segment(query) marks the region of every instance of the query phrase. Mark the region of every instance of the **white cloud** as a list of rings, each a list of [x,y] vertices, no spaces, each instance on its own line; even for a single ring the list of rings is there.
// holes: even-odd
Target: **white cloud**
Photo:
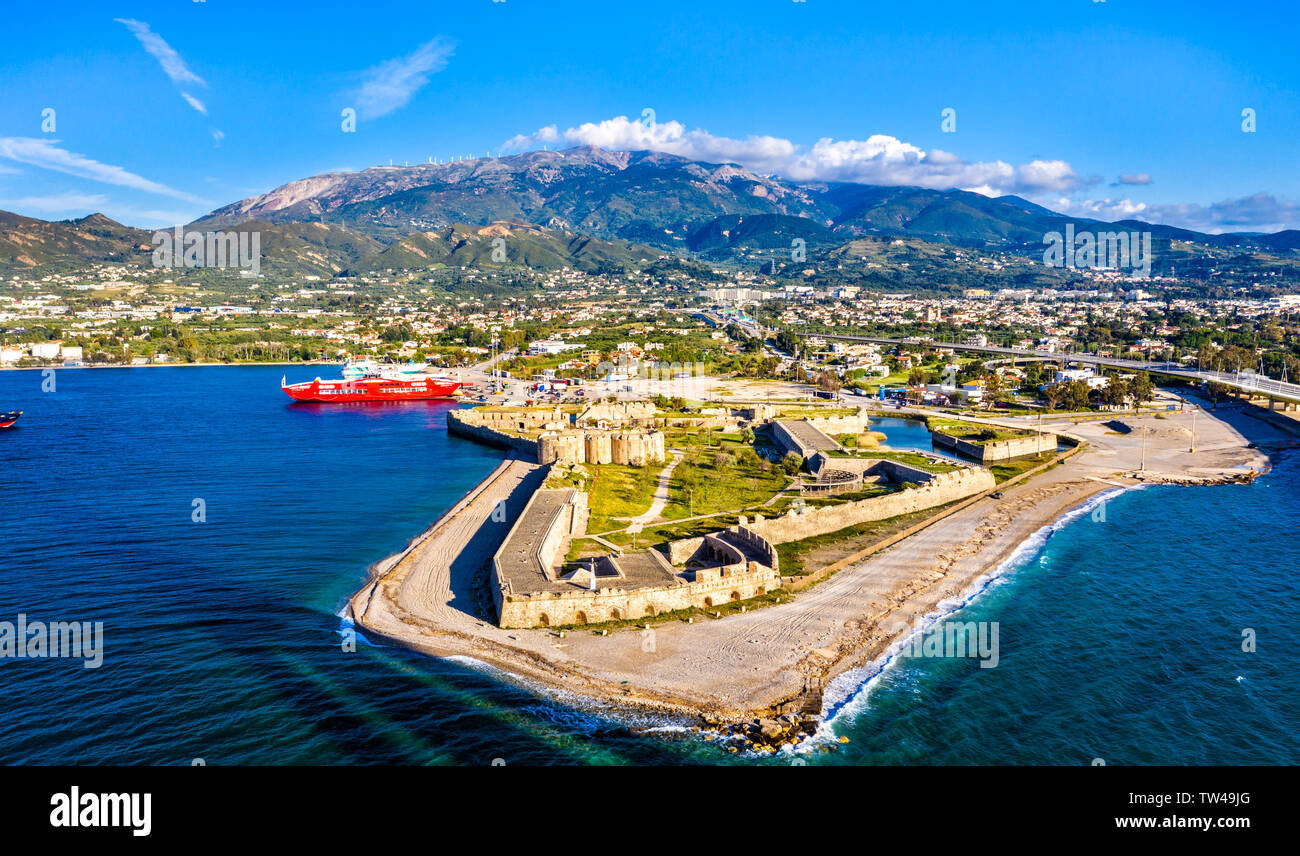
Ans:
[[[1120,174],[1112,186],[1123,185],[1149,185],[1153,182],[1149,173],[1137,173],[1133,174]]]
[[[418,90],[427,84],[430,75],[443,69],[454,52],[454,46],[440,38],[436,38],[422,45],[409,55],[388,60],[366,71],[361,85],[355,94],[359,114],[364,118],[377,118],[388,114],[406,105]]]
[[[1224,200],[1206,205],[1198,203],[1146,203],[1125,199],[1074,200],[1063,198],[1043,199],[1040,203],[1064,214],[1108,221],[1130,219],[1215,234],[1227,232],[1274,232],[1290,228],[1300,228],[1300,204],[1279,199],[1268,193],[1258,193],[1250,196]]]
[[[1290,228],[1300,228],[1300,204],[1277,199],[1273,195],[1261,192],[1249,196],[1224,200],[1207,205],[1197,203],[1152,205],[1147,208],[1145,219],[1151,222],[1173,225],[1213,233],[1246,231],[1251,232],[1274,232]]]
[[[191,70],[181,56],[160,36],[152,31],[148,23],[132,19],[114,19],[123,24],[131,31],[147,52],[157,60],[164,72],[178,87],[188,85],[207,86],[206,82]],[[207,109],[201,101],[183,89],[180,94],[191,107],[203,115],[207,115]]]
[[[1130,219],[1147,219],[1151,206],[1146,203],[1134,201],[1130,199],[1106,199],[1077,200],[1064,197],[1036,200],[1045,207],[1063,214],[1107,221]]]
[[[59,147],[56,140],[19,137],[0,137],[0,157],[26,164],[104,183],[128,187],[199,204],[204,201],[190,194],[180,191],[130,172],[121,167],[102,163]]]
[[[775,136],[751,136],[741,139],[716,136],[704,130],[687,131],[682,122],[639,122],[621,116],[594,123],[587,123],[561,131],[554,125],[512,138],[503,147],[514,152],[544,145],[591,145],[614,150],[649,150],[675,154],[697,161],[737,163],[758,173],[775,174],[794,181],[848,181],[882,185],[910,185],[936,189],[960,188],[990,195],[1071,192],[1083,183],[1067,162],[1056,160],[1037,160],[1016,166],[1002,161],[970,162],[944,150],[926,150],[888,135],[873,135],[865,140],[837,140],[822,138],[809,148]]]
[[[125,25],[135,36],[148,53],[154,57],[171,80],[178,85],[191,84],[206,86],[206,82],[191,70],[180,55],[160,36],[153,32],[147,23],[131,19],[114,19]]]

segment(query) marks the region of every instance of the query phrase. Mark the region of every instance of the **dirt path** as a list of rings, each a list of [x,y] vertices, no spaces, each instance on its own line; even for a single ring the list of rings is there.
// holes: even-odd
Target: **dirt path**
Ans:
[[[652,522],[659,516],[670,501],[670,484],[672,473],[684,458],[684,453],[678,450],[672,450],[673,459],[659,474],[652,504],[647,511],[630,520],[631,524],[644,524]]]

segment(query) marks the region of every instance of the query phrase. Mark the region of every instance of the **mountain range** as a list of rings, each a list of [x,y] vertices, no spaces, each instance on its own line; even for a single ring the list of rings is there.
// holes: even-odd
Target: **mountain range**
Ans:
[[[442,265],[477,267],[495,263],[494,249],[503,248],[509,262],[546,270],[566,266],[589,270],[635,266],[667,253],[718,261],[734,260],[747,250],[788,249],[795,238],[804,239],[811,258],[865,236],[908,237],[930,242],[1041,255],[1045,235],[1073,223],[1076,229],[1151,231],[1158,247],[1177,240],[1279,255],[1291,263],[1300,244],[1300,230],[1270,234],[1210,234],[1129,220],[1112,223],[1063,215],[1013,195],[993,198],[966,191],[835,183],[800,183],[757,174],[733,164],[703,163],[668,154],[580,148],[442,163],[380,167],[312,176],[216,209],[188,226],[197,230],[260,229],[264,270],[323,274]],[[147,261],[151,231],[128,228],[98,214],[76,220],[51,222],[0,212],[0,267],[16,269],[90,261]]]

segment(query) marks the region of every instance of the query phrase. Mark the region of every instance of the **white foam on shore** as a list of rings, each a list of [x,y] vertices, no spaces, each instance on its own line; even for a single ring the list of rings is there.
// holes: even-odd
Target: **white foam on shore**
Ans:
[[[381,648],[386,646],[373,642],[365,637],[360,631],[356,629],[354,621],[348,610],[346,605],[337,615],[341,621],[336,632],[341,638],[347,638],[349,633],[358,641],[369,647]]]
[[[841,716],[852,720],[869,708],[870,695],[893,666],[897,665],[901,654],[918,635],[924,635],[934,625],[970,605],[993,585],[1008,582],[1014,573],[1028,564],[1032,557],[1039,554],[1053,534],[1094,511],[1097,507],[1126,492],[1146,488],[1146,483],[1101,492],[1036,531],[1023,541],[1000,563],[990,572],[979,577],[959,596],[941,600],[934,611],[913,622],[913,631],[895,642],[879,657],[866,666],[848,671],[834,678],[827,686],[823,695],[823,720],[816,733],[792,749],[797,753],[802,753],[824,744],[836,742],[833,725]]]

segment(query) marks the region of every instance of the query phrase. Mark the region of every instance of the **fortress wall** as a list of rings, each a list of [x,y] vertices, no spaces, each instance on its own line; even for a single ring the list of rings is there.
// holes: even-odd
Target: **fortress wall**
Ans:
[[[593,404],[579,414],[578,423],[589,421],[593,422],[604,419],[617,423],[631,422],[654,419],[655,413],[655,407],[652,401],[629,401],[625,402],[604,402]]]
[[[725,565],[742,565],[746,561],[744,553],[738,548],[712,534],[704,535],[704,544],[708,548],[710,555],[721,561]]]
[[[775,545],[758,533],[743,525],[730,528],[731,537],[743,542],[752,550],[758,553],[765,558],[765,564],[779,574],[779,557]]]
[[[570,592],[552,592],[529,595],[506,595],[499,609],[501,627],[520,628],[588,624],[614,620],[631,620],[651,618],[666,612],[695,608],[705,609],[766,594],[780,586],[780,577],[773,569],[754,563],[713,569],[715,575],[694,582],[634,590],[606,588],[595,592],[577,589]]]
[[[575,489],[567,489],[565,503],[558,513],[552,517],[540,539],[531,546],[529,557],[537,573],[549,579],[566,539],[571,535],[584,533],[589,514],[586,494]],[[512,596],[512,587],[504,572],[504,565],[508,561],[507,554],[517,547],[513,543],[520,528],[533,512],[539,494],[555,491],[538,491],[532,495],[493,556],[491,563],[491,584],[493,600],[499,615],[503,615],[503,609]]]
[[[793,452],[807,459],[816,451],[805,446],[802,441],[789,432],[785,426],[779,421],[773,421],[771,425],[773,439],[779,451],[784,455]]]
[[[673,565],[683,565],[700,550],[704,542],[704,538],[700,536],[675,541],[668,544],[669,560]]]
[[[823,432],[833,437],[846,434],[859,434],[869,429],[870,423],[870,417],[866,409],[860,408],[856,414],[849,416],[821,417],[810,417],[807,421]]]
[[[520,451],[524,459],[543,464],[617,463],[627,465],[642,466],[666,462],[666,445],[663,433],[653,429],[614,432],[596,429],[545,430],[534,439],[515,435],[516,430],[537,430],[541,424],[554,425],[557,420],[549,412],[544,423],[539,420],[529,429],[519,429],[519,424],[530,421],[515,419],[512,413],[482,413],[476,408],[448,412],[448,433],[496,447]]]
[[[935,443],[954,450],[967,457],[986,463],[1042,454],[1056,454],[1058,442],[1057,434],[1049,433],[1036,434],[1032,436],[982,444],[970,442],[935,430],[932,434]]]
[[[584,446],[585,462],[593,464],[606,464],[612,462],[612,447],[610,436],[605,432],[585,434]]]
[[[985,469],[971,467],[948,473],[935,474],[922,486],[887,495],[831,506],[794,509],[780,517],[765,520],[761,515],[755,520],[744,525],[773,544],[778,544],[830,533],[854,525],[881,520],[930,508],[968,497],[994,488],[996,483],[992,473]]]
[[[447,414],[447,427],[448,433],[495,447],[518,451],[523,459],[540,463],[551,463],[542,459],[538,441],[505,433],[504,431],[475,422],[472,417],[468,418],[462,414],[474,413],[470,410],[453,410]]]
[[[895,483],[910,482],[920,484],[926,484],[933,480],[937,474],[903,463],[887,459],[878,459],[878,466],[868,471],[874,475],[881,475]]]
[[[507,408],[495,409],[477,407],[455,411],[461,420],[469,424],[477,425],[503,431],[523,431],[538,430],[547,425],[568,422],[568,418],[561,408],[541,409]]]
[[[657,417],[647,422],[659,427],[697,428],[729,430],[733,428],[738,428],[737,420],[731,417],[721,416],[706,417],[702,416],[686,416],[684,417]]]
[[[593,591],[577,588],[560,592],[519,593],[500,583],[499,563],[494,556],[495,595],[501,627],[515,628],[580,625],[616,620],[648,619],[663,613],[693,608],[708,609],[766,594],[781,586],[776,547],[763,536],[742,526],[729,530],[726,539],[713,534],[669,544],[668,556],[651,551],[666,573],[676,575],[673,583],[636,589],[608,587]],[[557,516],[535,550],[540,567],[551,569],[568,535],[585,533],[587,509],[585,494],[573,490],[565,511]],[[669,563],[681,564],[702,548],[720,564],[679,573]],[[727,539],[738,539],[753,553],[768,558],[770,564],[748,560],[745,552]]]
[[[586,494],[573,489],[562,511],[555,516],[534,551],[540,571],[548,577],[552,577],[552,571],[561,548],[569,536],[585,532],[587,501]]]
[[[559,432],[548,432],[538,437],[540,462],[570,465],[589,463],[595,464],[606,463],[641,466],[664,462],[666,456],[664,435],[657,431],[642,431],[636,430],[617,432],[589,429]]]
[[[914,466],[884,458],[860,457],[831,457],[819,451],[809,459],[808,466],[811,473],[817,475],[824,469],[832,469],[861,474],[867,477],[876,477],[899,483],[904,482],[925,483],[931,480],[935,474]]]

